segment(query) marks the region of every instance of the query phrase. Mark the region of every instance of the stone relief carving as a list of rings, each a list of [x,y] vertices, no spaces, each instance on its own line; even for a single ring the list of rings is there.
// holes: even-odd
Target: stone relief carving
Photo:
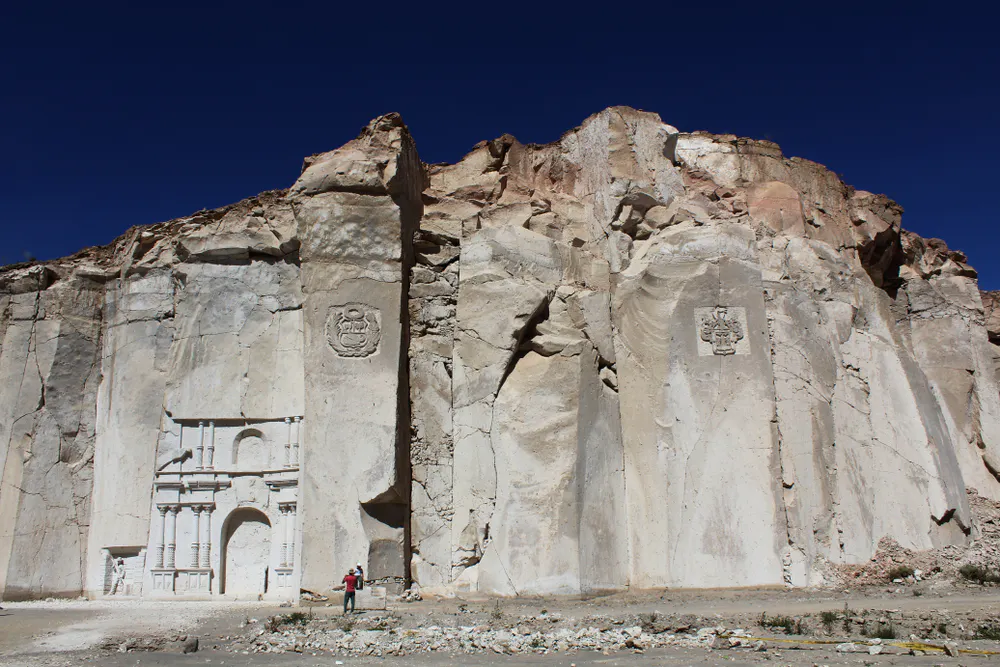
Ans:
[[[745,337],[746,331],[746,316],[744,308],[718,306],[713,308],[703,308],[695,309],[695,315],[698,338],[699,356],[716,355],[725,356],[737,354],[749,354],[749,344]]]
[[[232,465],[241,470],[252,470],[269,468],[270,462],[270,451],[261,431],[252,428],[241,431],[234,440],[232,451]]]
[[[329,344],[340,357],[368,357],[378,349],[381,334],[380,323],[380,314],[377,308],[361,303],[354,302],[332,307],[326,323],[326,333]]]
[[[157,460],[156,471],[162,471],[172,464],[185,461],[193,456],[193,451],[189,448],[185,449],[181,448],[177,448],[170,451],[161,456]]]
[[[165,452],[157,461],[166,468],[157,471],[153,483],[154,526],[149,535],[147,548],[152,555],[149,569],[128,570],[122,579],[116,557],[129,558],[122,547],[111,547],[107,557],[104,590],[107,595],[119,595],[121,590],[138,590],[147,571],[153,597],[166,598],[177,595],[215,596],[225,594],[224,577],[230,576],[228,556],[243,558],[249,550],[255,554],[249,563],[271,579],[261,578],[254,594],[284,596],[297,589],[300,572],[294,563],[297,546],[295,531],[299,457],[303,420],[302,415],[241,419],[187,415],[183,417],[170,415],[171,424],[163,426],[161,444]],[[252,535],[228,552],[225,518],[241,508],[251,508],[272,517],[277,513],[267,509],[278,504],[284,523],[262,542]],[[264,548],[275,538],[280,549]],[[188,462],[183,466],[170,467],[177,461]]]
[[[105,595],[114,596],[128,596],[141,594],[141,584],[144,565],[144,550],[140,547],[124,548],[116,547],[102,549],[105,565],[104,584],[103,591]]]
[[[125,588],[126,569],[124,559],[119,557],[114,560],[112,567],[112,572],[113,582],[111,588],[110,595],[124,594]]]

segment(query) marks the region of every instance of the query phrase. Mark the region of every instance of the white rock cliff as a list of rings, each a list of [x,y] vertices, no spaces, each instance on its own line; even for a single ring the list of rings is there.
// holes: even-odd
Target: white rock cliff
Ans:
[[[582,593],[630,588],[813,585],[830,581],[831,566],[867,561],[885,536],[912,550],[965,544],[977,535],[965,489],[1000,500],[1000,324],[997,295],[981,292],[963,254],[900,229],[901,208],[883,196],[855,190],[819,164],[783,156],[774,143],[677,130],[653,114],[616,106],[595,115],[551,145],[524,145],[508,135],[478,145],[456,165],[425,165],[398,115],[381,116],[345,147],[309,158],[293,186],[175,221],[132,229],[112,244],[56,261],[0,268],[0,591],[5,599],[79,595],[297,598],[300,588],[325,592],[360,560],[370,581],[398,588],[415,581],[426,591],[476,590],[500,595]]]

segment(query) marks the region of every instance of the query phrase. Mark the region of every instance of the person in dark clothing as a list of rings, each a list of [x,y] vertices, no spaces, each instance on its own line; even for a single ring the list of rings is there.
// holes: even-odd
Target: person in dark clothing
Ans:
[[[350,601],[351,608],[351,612],[355,613],[355,600],[357,584],[357,577],[355,574],[355,570],[352,568],[342,581],[345,585],[344,606],[344,614],[348,613],[347,612],[348,601]]]

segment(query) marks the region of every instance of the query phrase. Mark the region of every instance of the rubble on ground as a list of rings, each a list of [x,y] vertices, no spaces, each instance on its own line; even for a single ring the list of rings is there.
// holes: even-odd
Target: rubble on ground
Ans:
[[[399,600],[403,602],[415,602],[420,601],[423,599],[421,595],[419,585],[413,584],[398,597]]]
[[[241,654],[286,652],[381,657],[436,652],[451,654],[545,654],[583,651],[616,652],[639,652],[670,647],[764,652],[786,648],[797,643],[828,645],[830,650],[842,653],[907,653],[916,643],[931,651],[958,636],[974,641],[986,615],[970,613],[961,617],[942,612],[904,614],[899,610],[842,610],[797,616],[731,615],[713,625],[701,617],[664,615],[659,613],[616,615],[594,614],[574,619],[546,611],[537,614],[507,615],[498,603],[491,611],[472,612],[463,603],[456,614],[382,614],[315,617],[306,615],[276,616],[248,625],[243,635],[228,638],[227,651]]]
[[[888,583],[910,585],[926,582],[933,588],[965,583],[960,571],[962,566],[968,564],[985,568],[1000,576],[998,569],[1000,562],[1000,503],[977,493],[976,489],[968,488],[967,495],[976,528],[972,542],[966,547],[947,545],[936,549],[916,551],[902,547],[897,541],[890,537],[881,537],[874,555],[866,563],[831,566],[829,582],[843,586],[876,586]],[[893,576],[905,570],[911,572],[903,576]]]

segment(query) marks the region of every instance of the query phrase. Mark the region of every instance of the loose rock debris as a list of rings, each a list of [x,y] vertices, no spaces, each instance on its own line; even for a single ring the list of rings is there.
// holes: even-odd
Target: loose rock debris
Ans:
[[[594,616],[577,621],[546,613],[541,615],[511,617],[504,621],[451,626],[402,627],[399,616],[392,614],[370,616],[360,620],[336,617],[289,621],[289,617],[273,617],[248,625],[245,635],[230,638],[226,650],[240,654],[292,652],[317,655],[327,653],[349,656],[388,657],[433,652],[452,654],[543,654],[585,651],[640,653],[652,649],[672,647],[765,652],[771,649],[806,648],[815,645],[842,653],[895,654],[913,653],[911,646],[918,646],[921,652],[950,651],[957,655],[959,650],[954,642],[934,645],[921,641],[887,642],[877,637],[843,642],[806,636],[761,637],[765,628],[732,628],[725,625],[698,627],[682,622],[671,625],[651,615],[640,624],[628,625],[626,621],[637,621],[639,617],[617,618]]]
[[[546,632],[517,629],[494,629],[482,626],[467,626],[450,628],[432,627],[409,629],[367,630],[318,629],[297,627],[274,633],[260,632],[246,642],[233,643],[231,650],[246,653],[277,652],[314,652],[323,651],[376,657],[409,655],[420,652],[521,654],[528,653],[544,654],[582,650],[609,651],[641,651],[669,646],[700,647],[714,648],[714,642],[723,641],[726,648],[745,646],[752,649],[754,642],[741,638],[742,629],[722,639],[716,628],[705,628],[692,635],[648,634],[639,626],[609,630],[592,627],[575,630],[567,628]]]

